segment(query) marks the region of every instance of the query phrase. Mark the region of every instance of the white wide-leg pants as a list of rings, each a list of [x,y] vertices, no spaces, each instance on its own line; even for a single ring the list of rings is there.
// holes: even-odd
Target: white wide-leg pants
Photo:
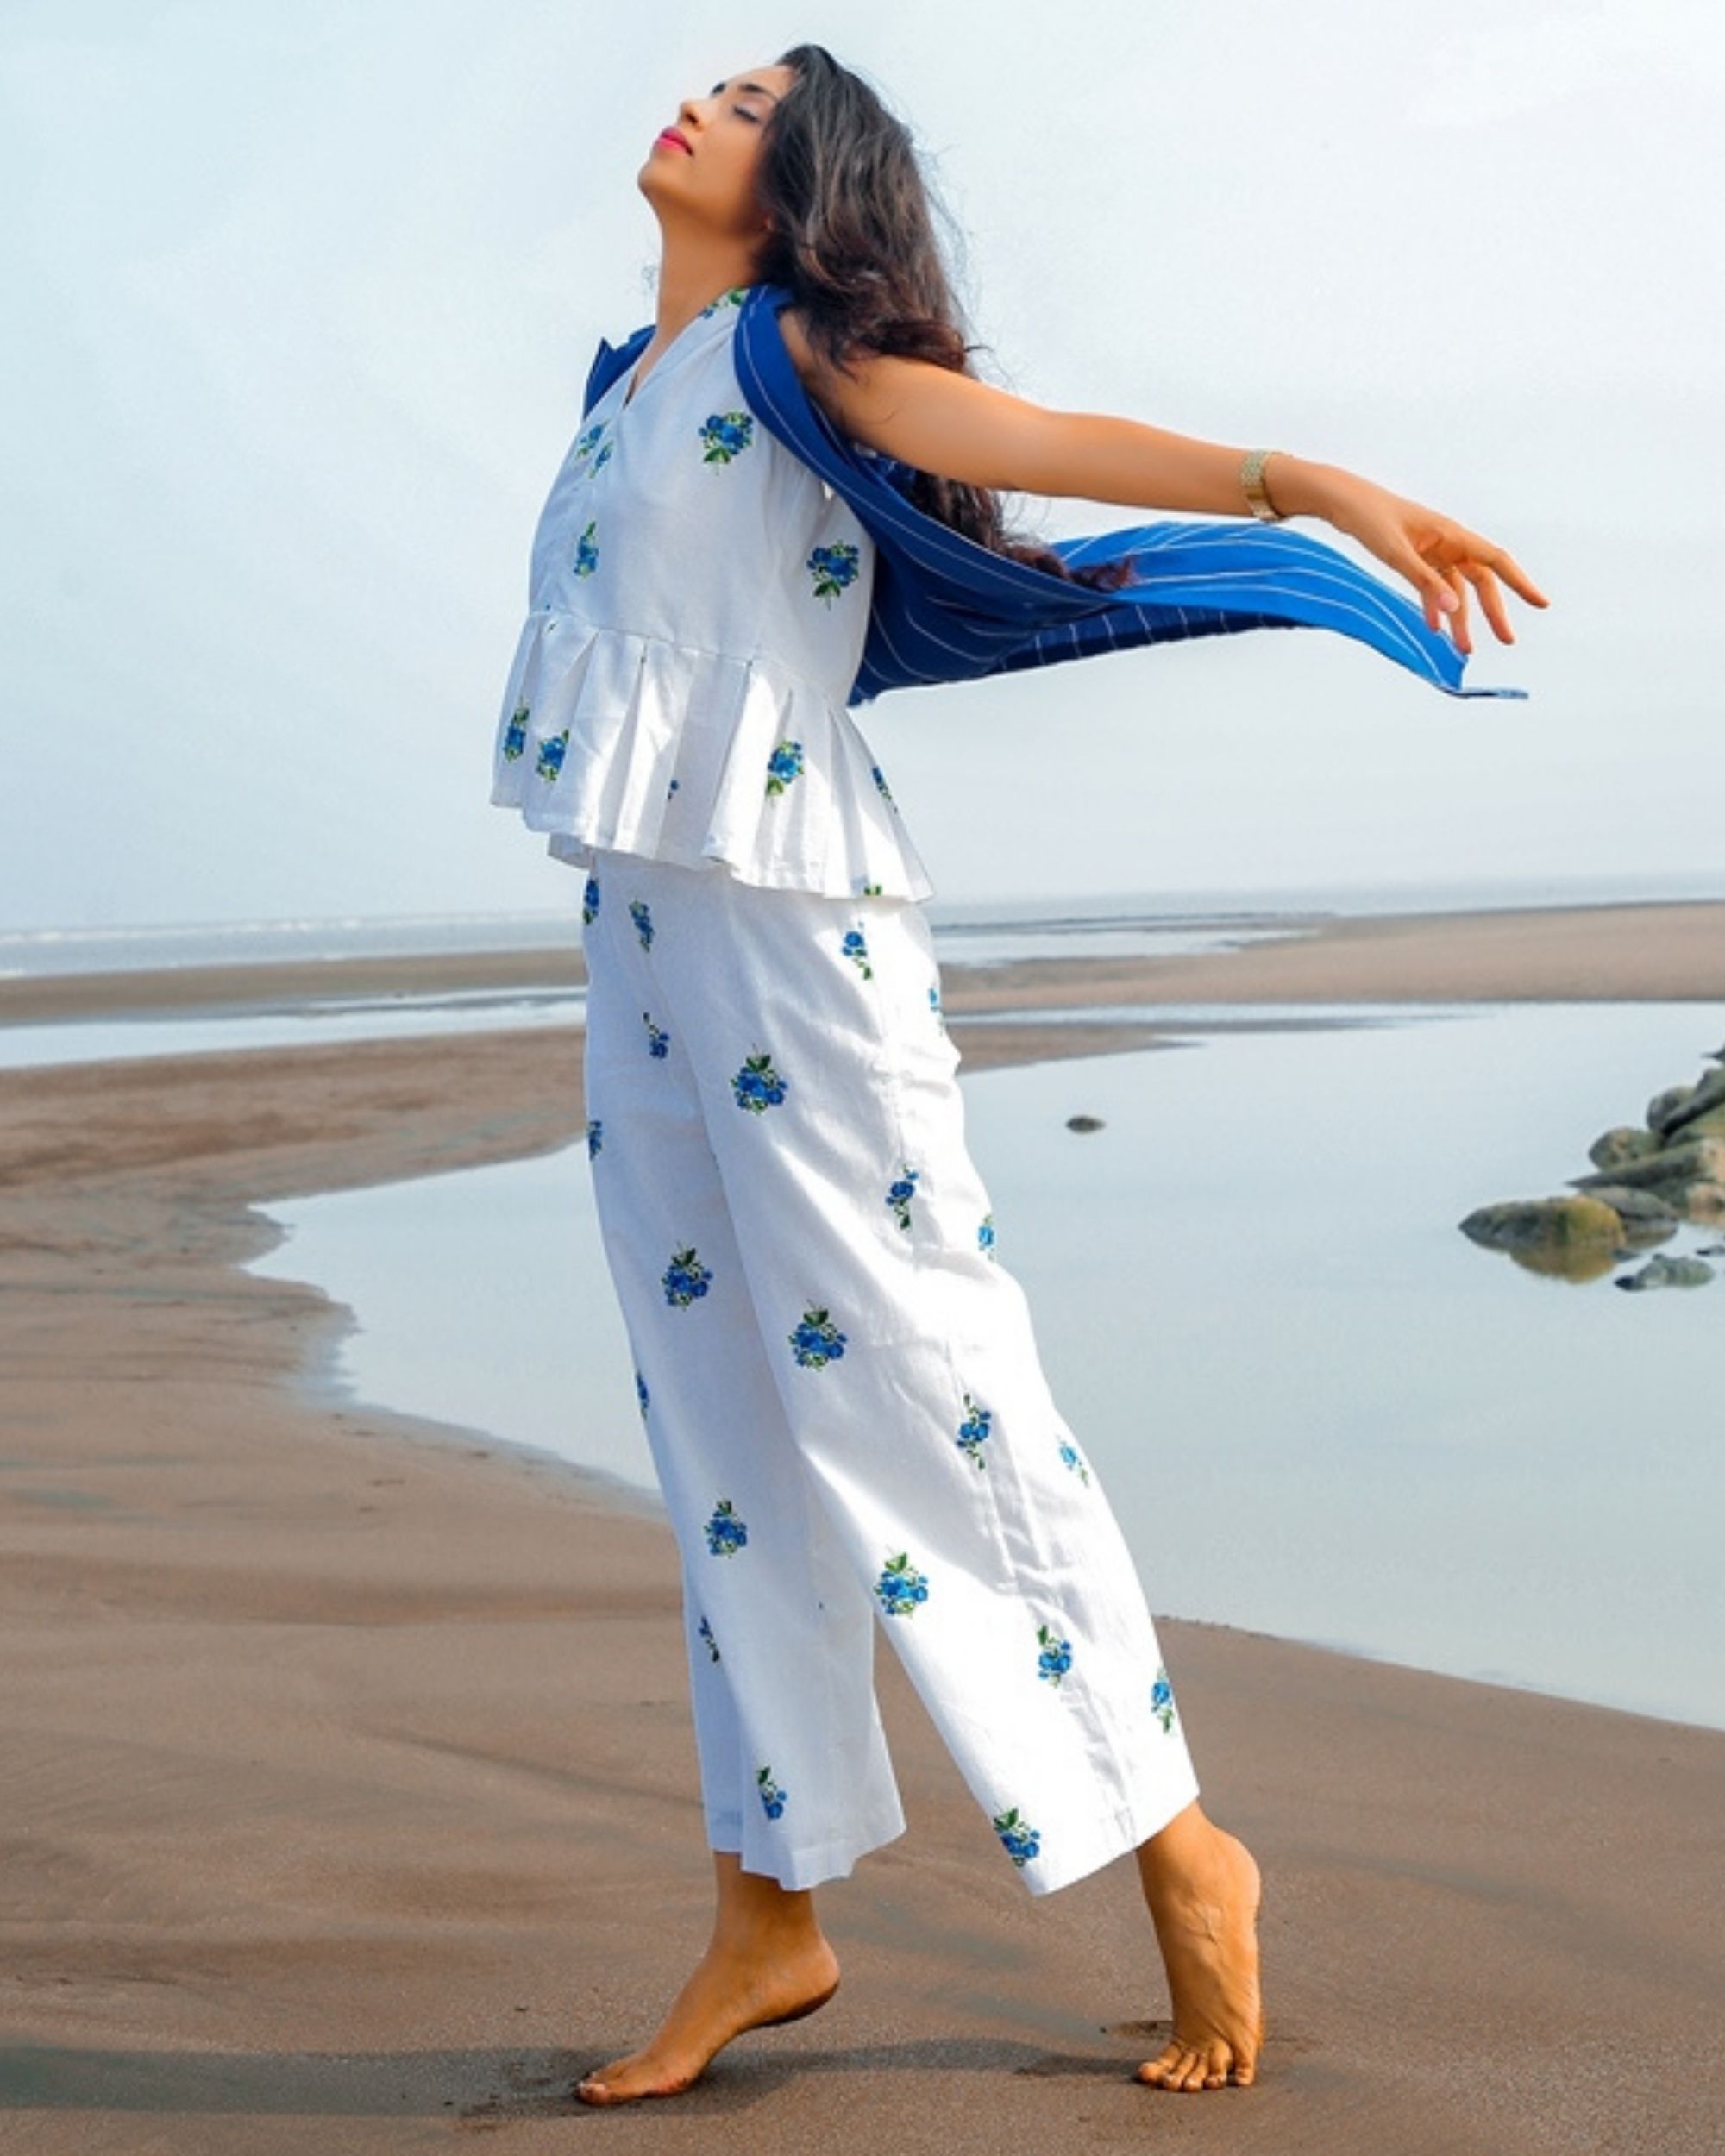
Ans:
[[[838,1877],[906,1827],[873,1688],[874,1626],[884,1627],[955,1761],[1029,1890],[1042,1894],[1081,1877],[1157,1832],[1198,1794],[1184,1733],[1136,1569],[1101,1485],[1050,1396],[1022,1288],[995,1255],[989,1198],[966,1149],[957,1051],[946,1032],[931,932],[918,901],[756,887],[728,873],[599,851],[585,889],[586,1138],[599,1221],[635,1362],[637,1399],[680,1553],[694,1724],[708,1843],[794,1890]]]

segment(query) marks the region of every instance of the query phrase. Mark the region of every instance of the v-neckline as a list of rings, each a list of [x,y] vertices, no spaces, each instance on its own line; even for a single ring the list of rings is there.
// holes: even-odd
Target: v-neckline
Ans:
[[[731,303],[731,293],[740,290],[745,292],[752,287],[729,286],[690,317],[663,347],[653,366],[643,377],[641,370],[645,350],[634,362],[624,377],[624,392],[618,409],[619,417],[631,409],[637,394],[672,356],[688,334],[698,323],[717,320],[727,304],[741,305],[741,301]]]

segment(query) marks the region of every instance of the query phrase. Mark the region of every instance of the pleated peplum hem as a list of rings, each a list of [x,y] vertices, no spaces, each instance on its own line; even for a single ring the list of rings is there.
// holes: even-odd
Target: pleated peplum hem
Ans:
[[[742,657],[599,624],[546,606],[528,617],[509,674],[494,749],[491,805],[518,808],[528,829],[548,834],[548,852],[568,866],[591,869],[597,849],[638,853],[693,868],[716,862],[748,883],[845,895],[929,896],[934,887],[858,723],[822,687],[764,654]]]

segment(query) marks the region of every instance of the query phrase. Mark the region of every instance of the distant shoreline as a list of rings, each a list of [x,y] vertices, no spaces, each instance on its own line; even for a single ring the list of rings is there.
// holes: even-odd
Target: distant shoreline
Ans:
[[[944,1007],[957,1014],[1039,1002],[1055,1006],[1208,1001],[1725,1000],[1725,900],[1664,900],[1399,914],[1262,916],[1290,934],[1234,949],[1157,956],[1049,956],[988,965],[942,958]],[[256,1011],[325,999],[396,993],[429,995],[579,987],[586,976],[576,930],[565,948],[263,962],[18,977],[0,981],[0,1025],[191,1011]]]

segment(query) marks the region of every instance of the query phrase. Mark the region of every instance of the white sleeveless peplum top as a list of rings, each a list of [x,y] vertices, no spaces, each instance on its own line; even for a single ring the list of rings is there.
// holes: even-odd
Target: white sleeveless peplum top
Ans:
[[[875,544],[849,505],[750,413],[733,364],[734,327],[748,287],[733,287],[711,302],[663,348],[625,404],[637,367],[619,376],[586,415],[543,506],[532,545],[529,611],[510,672],[495,738],[492,804],[517,809],[560,862],[590,869],[595,848],[637,853],[693,867],[721,865],[746,882],[842,895],[929,896],[934,887],[906,830],[881,769],[846,704],[867,638]]]

